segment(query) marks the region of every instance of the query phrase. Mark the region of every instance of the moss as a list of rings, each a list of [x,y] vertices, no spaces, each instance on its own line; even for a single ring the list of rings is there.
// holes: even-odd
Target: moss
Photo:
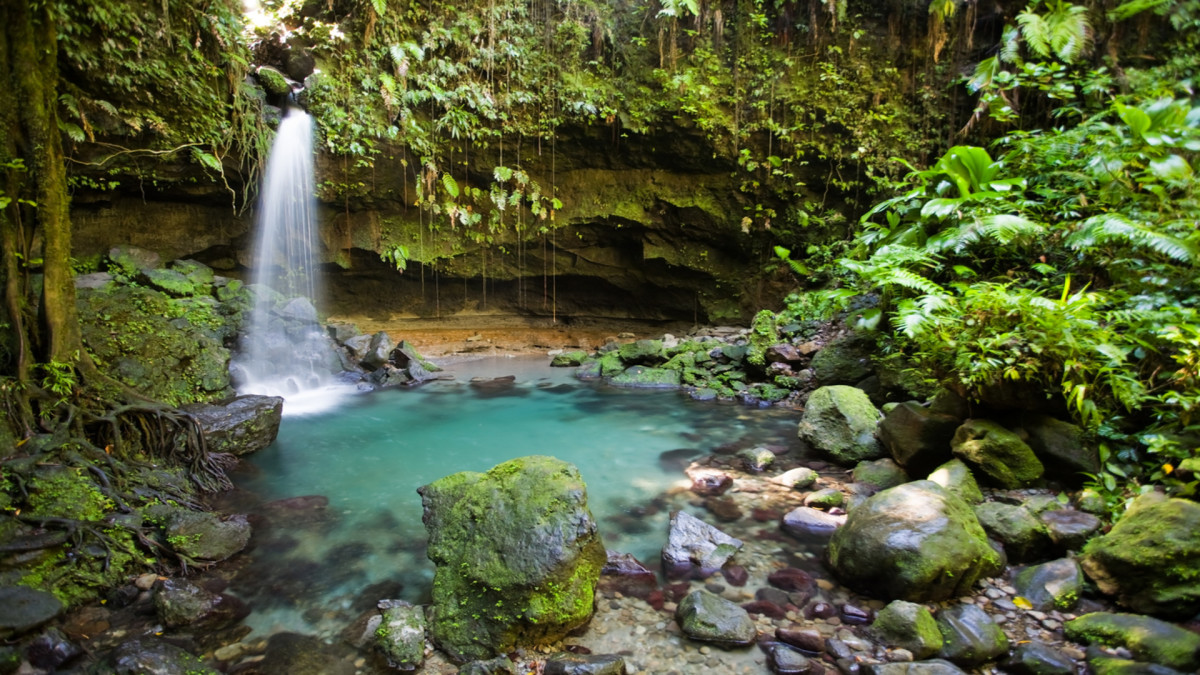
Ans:
[[[1200,635],[1166,622],[1146,616],[1118,613],[1094,612],[1077,618],[1064,624],[1064,634],[1068,639],[1084,643],[1099,643],[1110,646],[1126,647],[1138,659],[1189,672],[1200,668]]]
[[[765,363],[765,353],[767,349],[781,341],[776,324],[776,315],[769,310],[761,310],[754,318],[752,323],[746,360],[750,363],[762,367]]]
[[[64,468],[53,473],[34,475],[27,485],[29,491],[27,515],[38,517],[50,517],[65,518],[93,522],[99,521],[115,508],[115,504],[101,492],[90,479],[90,475],[80,468]]]

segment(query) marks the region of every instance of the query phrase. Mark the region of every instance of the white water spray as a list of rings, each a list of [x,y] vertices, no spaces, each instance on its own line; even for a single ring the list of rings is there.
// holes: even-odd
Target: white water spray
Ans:
[[[313,153],[313,127],[310,115],[294,108],[282,119],[268,159],[257,224],[258,236],[254,255],[253,290],[255,301],[249,327],[241,339],[240,352],[232,367],[239,394],[260,394],[286,397],[291,413],[308,400],[332,398],[323,394],[334,373],[341,370],[332,342],[319,323],[313,301],[319,289],[314,251],[316,243]]]

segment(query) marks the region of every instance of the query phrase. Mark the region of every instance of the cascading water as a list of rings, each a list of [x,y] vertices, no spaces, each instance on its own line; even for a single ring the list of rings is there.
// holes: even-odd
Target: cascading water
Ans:
[[[313,154],[313,129],[310,115],[292,108],[282,119],[268,159],[257,224],[258,236],[255,250],[252,292],[256,301],[248,328],[241,338],[239,354],[231,368],[239,393],[285,396],[291,410],[295,401],[329,386],[332,374],[341,369],[333,344],[318,321],[313,299],[317,297],[318,279],[314,249],[316,241]]]

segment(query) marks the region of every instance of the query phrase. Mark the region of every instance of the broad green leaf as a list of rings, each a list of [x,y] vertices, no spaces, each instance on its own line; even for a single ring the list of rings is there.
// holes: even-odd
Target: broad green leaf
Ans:
[[[1135,135],[1142,137],[1151,129],[1151,119],[1145,112],[1138,108],[1117,102],[1115,105],[1118,114]]]
[[[453,198],[458,198],[460,191],[458,183],[455,180],[449,173],[444,173],[442,176],[442,183],[447,192]]]
[[[1149,172],[1160,180],[1169,181],[1179,181],[1187,178],[1193,174],[1192,168],[1184,158],[1178,155],[1172,154],[1163,158],[1152,160],[1149,165]]]

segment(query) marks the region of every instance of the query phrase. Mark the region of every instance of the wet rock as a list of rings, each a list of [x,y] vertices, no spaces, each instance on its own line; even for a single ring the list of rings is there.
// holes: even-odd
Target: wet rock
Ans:
[[[779,640],[810,654],[819,654],[824,652],[826,647],[825,639],[818,630],[811,628],[797,628],[793,627],[787,628],[781,627],[776,630],[775,637]]]
[[[657,576],[631,554],[611,551],[607,552],[607,560],[601,571],[601,575],[598,587],[605,593],[619,592],[623,595],[645,599],[658,588]]]
[[[1083,430],[1078,426],[1047,415],[1031,415],[1021,418],[1020,427],[1025,432],[1027,444],[1059,480],[1077,485],[1085,479],[1084,474],[1096,474],[1101,468],[1097,449],[1085,442]]]
[[[726,495],[722,497],[710,497],[704,501],[704,508],[715,517],[718,521],[725,522],[734,522],[742,518],[743,514],[736,501]]]
[[[801,361],[803,357],[796,347],[788,343],[781,343],[768,347],[765,351],[764,355],[765,359],[768,363],[789,363],[793,364]]]
[[[868,484],[878,490],[890,488],[910,481],[908,474],[893,460],[889,458],[883,458],[877,460],[860,462],[854,469],[852,475],[855,482]]]
[[[828,548],[828,559],[837,576],[854,589],[892,599],[903,599],[917,602],[943,600],[966,593],[980,578],[994,575],[1003,567],[1000,557],[989,545],[982,527],[967,504],[930,481],[917,481],[885,490],[869,498],[850,513],[844,526],[834,533]]]
[[[647,389],[672,389],[679,388],[681,381],[679,371],[674,370],[636,365],[626,369],[609,380],[610,384],[621,387]]]
[[[221,404],[191,404],[181,408],[197,421],[210,451],[242,456],[262,449],[274,442],[280,425],[284,401],[283,397],[252,395],[237,397]]]
[[[1100,530],[1102,524],[1098,517],[1091,514],[1073,509],[1061,508],[1042,512],[1038,517],[1045,528],[1053,545],[1060,551],[1080,550],[1092,536]]]
[[[659,465],[663,470],[668,472],[685,471],[692,462],[704,454],[699,450],[694,448],[678,448],[660,453],[658,460]]]
[[[555,367],[576,367],[581,365],[588,357],[587,352],[580,350],[559,353],[552,358],[550,366]]]
[[[1085,572],[1104,593],[1116,596],[1120,603],[1136,611],[1176,619],[1190,618],[1200,612],[1200,576],[1195,573],[1200,567],[1200,505],[1193,501],[1145,494],[1136,500],[1108,534],[1092,539],[1084,549],[1080,561]]]
[[[225,560],[244,549],[248,543],[251,535],[251,527],[245,515],[230,515],[222,518],[213,513],[176,509],[168,518],[164,528],[168,543],[176,552],[196,560],[215,562]]]
[[[1093,644],[1087,649],[1086,656],[1087,664],[1091,673],[1095,675],[1184,675],[1183,672],[1160,665],[1137,661],[1121,656],[1115,656]]]
[[[0,635],[19,634],[37,627],[59,616],[64,610],[63,604],[51,593],[22,586],[0,586]]]
[[[229,625],[244,618],[249,614],[249,608],[240,600],[231,596],[212,592],[188,580],[175,578],[162,581],[155,589],[153,599],[157,615],[166,626],[173,627],[196,625],[211,630]]]
[[[733,478],[728,474],[717,470],[702,468],[688,469],[687,474],[691,481],[691,490],[695,493],[702,496],[715,496],[723,494],[733,486]]]
[[[871,628],[872,632],[884,645],[905,649],[911,652],[914,658],[921,660],[937,654],[943,647],[943,637],[931,612],[923,605],[896,599],[879,612]]]
[[[1049,548],[1049,538],[1044,526],[1026,509],[1022,506],[997,502],[986,502],[975,506],[974,511],[985,531],[1003,545],[1006,554],[1011,562],[1020,563],[1043,557]]]
[[[77,289],[93,290],[104,289],[113,283],[114,279],[113,275],[106,272],[95,272],[93,273],[76,275],[74,279],[74,284]]]
[[[776,588],[790,592],[809,592],[814,588],[815,583],[811,575],[803,570],[795,568],[784,568],[773,572],[768,575],[768,583]]]
[[[838,464],[850,466],[862,461],[879,458],[884,452],[874,434],[880,417],[879,412],[864,392],[851,386],[838,385],[822,387],[813,392],[807,401],[802,419],[799,425],[799,437]]]
[[[765,616],[777,620],[782,619],[786,617],[787,611],[782,605],[768,600],[756,600],[751,602],[742,604],[741,607],[749,613],[752,614]]]
[[[810,468],[804,467],[799,467],[785,472],[779,475],[769,479],[771,482],[791,488],[796,489],[804,489],[814,484],[819,477],[818,473]]]
[[[162,267],[162,258],[158,253],[127,244],[123,244],[112,247],[108,252],[108,266],[110,270],[116,269],[127,276],[131,276],[135,273]]]
[[[958,417],[939,413],[913,402],[903,402],[889,410],[879,424],[878,435],[881,442],[898,464],[915,476],[925,475],[939,465],[951,459],[950,442],[962,420]]]
[[[624,675],[627,671],[624,657],[617,655],[560,655],[546,661],[543,673],[547,675]]]
[[[740,565],[726,565],[721,570],[723,578],[732,586],[737,587],[741,587],[745,586],[749,578],[749,573],[747,569]]]
[[[1016,575],[1014,582],[1018,595],[1026,599],[1035,610],[1044,611],[1055,609],[1066,611],[1072,609],[1078,601],[1083,588],[1084,578],[1078,563],[1069,557],[1026,568]]]
[[[680,602],[676,612],[676,620],[686,636],[699,641],[710,642],[722,648],[746,646],[751,644],[755,641],[757,634],[754,623],[746,611],[737,605],[721,597],[704,590],[697,590],[690,593]]]
[[[870,623],[871,619],[871,611],[848,603],[842,606],[840,612],[841,619],[844,624],[853,625],[861,625]]]
[[[617,352],[622,362],[628,365],[651,364],[663,359],[663,342],[659,340],[639,340],[620,345]]]
[[[379,603],[379,608],[382,612],[382,620],[376,631],[377,644],[388,661],[389,666],[404,671],[411,671],[420,668],[424,661],[426,620],[423,608],[399,600],[387,600]]]
[[[52,628],[45,631],[34,639],[27,647],[25,651],[26,658],[32,666],[53,672],[60,666],[84,653],[82,648],[71,640],[60,630]]]
[[[868,675],[965,675],[963,671],[950,662],[940,659],[921,661],[909,663],[901,662],[865,665],[862,671]]]
[[[743,545],[742,541],[733,537],[683,511],[679,511],[672,515],[667,543],[662,552],[664,572],[669,579],[704,578],[718,571]]]
[[[819,663],[815,663],[806,656],[787,644],[779,642],[768,642],[761,646],[767,657],[768,666],[772,672],[778,675],[823,675],[825,669]]]
[[[458,662],[494,657],[522,645],[540,644],[560,639],[592,617],[594,590],[607,557],[586,502],[586,488],[576,467],[553,457],[533,456],[506,461],[485,473],[459,472],[418,489],[424,508],[423,520],[429,534],[428,557],[436,564],[430,632],[435,642]]]
[[[774,453],[769,449],[761,446],[744,450],[738,452],[738,456],[745,470],[752,473],[760,473],[764,471],[774,464],[776,458]]]
[[[122,643],[112,651],[109,657],[109,672],[115,675],[219,675],[218,672],[204,666],[200,659],[183,649],[165,641],[149,638],[141,638]]]
[[[518,675],[518,670],[511,660],[507,656],[502,656],[492,659],[469,662],[460,667],[458,671],[458,675]]]
[[[289,675],[354,675],[356,669],[354,665],[354,654],[348,646],[336,643],[328,645],[319,637],[286,632],[273,634],[268,641],[266,650],[261,661],[249,664],[248,673],[262,674],[285,673]],[[232,673],[242,673],[242,668],[235,668]]]
[[[856,336],[852,336],[832,341],[814,355],[810,365],[816,376],[818,382],[823,385],[842,385],[858,383],[872,373],[871,358],[873,354],[873,347],[870,341]]]
[[[817,540],[823,540],[832,536],[837,529],[843,526],[846,521],[846,515],[834,515],[809,507],[799,507],[784,515],[781,525],[784,531],[804,541]]]
[[[828,619],[837,616],[838,612],[836,607],[826,602],[815,602],[805,608],[804,616],[809,620],[820,619]]]
[[[1015,675],[1073,675],[1075,671],[1074,661],[1057,649],[1051,646],[1036,642],[1026,642],[1017,646],[1003,663],[1004,671]]]
[[[1013,432],[994,422],[982,419],[970,419],[958,428],[950,444],[954,454],[993,483],[1004,488],[1013,489],[1026,486],[1041,478],[1045,469],[1030,447]]]
[[[1200,668],[1200,635],[1166,622],[1147,616],[1120,613],[1094,612],[1067,622],[1064,626],[1064,634],[1067,639],[1084,644],[1098,643],[1110,646],[1127,648],[1136,660],[1152,663],[1183,671],[1194,671]]]
[[[936,468],[927,478],[940,485],[948,491],[969,504],[977,504],[983,502],[983,495],[969,467],[959,459],[953,459]]]
[[[833,488],[825,488],[806,495],[804,499],[804,506],[819,509],[825,511],[837,507],[842,506],[844,502],[844,496],[841,491]]]
[[[976,666],[996,658],[1006,653],[1009,648],[1008,640],[1003,631],[984,610],[975,605],[963,604],[942,610],[937,619],[937,625],[943,636],[943,644],[939,656],[963,667]]]

